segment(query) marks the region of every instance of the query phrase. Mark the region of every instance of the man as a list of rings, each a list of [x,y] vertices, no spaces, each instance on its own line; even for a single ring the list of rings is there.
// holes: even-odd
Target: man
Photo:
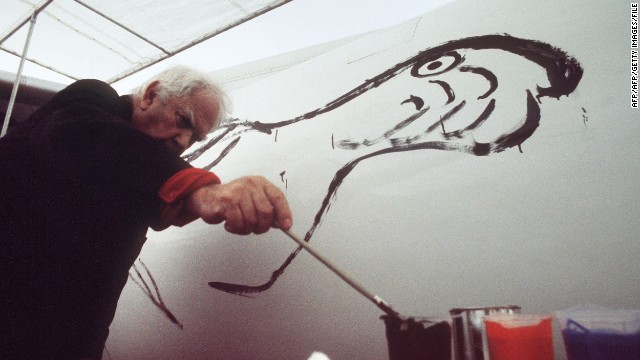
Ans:
[[[246,177],[224,184],[212,173],[192,167],[179,157],[182,152],[218,126],[226,108],[225,96],[207,76],[187,68],[177,67],[163,72],[145,84],[133,95],[120,96],[108,85],[96,80],[81,80],[62,90],[23,123],[15,126],[0,142],[0,329],[0,359],[63,359],[100,358],[121,291],[126,282],[129,269],[139,254],[149,226],[159,231],[173,225],[181,226],[199,218],[211,224],[225,223],[225,230],[236,234],[265,233],[270,227],[291,228],[291,212],[283,193],[262,177]]]

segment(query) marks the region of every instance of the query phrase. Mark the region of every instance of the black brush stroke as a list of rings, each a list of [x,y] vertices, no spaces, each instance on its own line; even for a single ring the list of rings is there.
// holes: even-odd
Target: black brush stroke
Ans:
[[[412,67],[411,73],[424,77],[430,76],[419,74],[419,67],[437,59],[444,54],[457,55],[458,63],[464,60],[454,51],[468,49],[476,50],[487,49],[499,49],[524,57],[545,69],[549,83],[548,87],[537,86],[535,99],[531,91],[527,90],[527,114],[523,124],[512,132],[502,136],[492,143],[478,143],[472,140],[468,146],[444,141],[416,142],[420,137],[390,140],[392,147],[376,151],[351,161],[343,167],[335,174],[320,208],[316,214],[312,225],[305,235],[305,241],[309,241],[323,217],[328,211],[340,185],[348,175],[361,161],[385,154],[428,149],[437,150],[457,151],[483,157],[516,146],[521,150],[521,144],[535,132],[540,122],[540,109],[537,103],[544,97],[559,98],[563,95],[567,96],[575,90],[582,76],[583,71],[578,61],[561,50],[548,44],[533,40],[516,38],[506,35],[486,35],[450,41],[424,51],[392,67],[322,107],[288,120],[267,124],[259,122],[247,122],[243,124],[255,130],[267,133],[272,129],[310,119],[335,109],[343,105]],[[254,293],[265,291],[273,285],[300,251],[298,247],[271,276],[270,280],[261,285],[254,286],[216,282],[209,282],[210,286],[235,294]],[[489,80],[490,89],[478,99],[487,98],[497,88],[497,79],[487,69],[464,67],[459,70],[483,75]],[[481,125],[491,113],[496,102],[492,100],[478,119],[463,131],[458,131],[457,137],[464,137],[468,131]],[[463,101],[440,120],[426,131],[431,132],[439,125],[444,127],[444,121],[460,110],[464,105]]]
[[[236,128],[238,124],[231,124],[222,128],[226,130],[217,136],[209,140],[203,145],[197,149],[190,153],[182,157],[182,159],[188,162],[191,162],[195,160],[205,153],[209,149],[214,146],[228,134]]]
[[[348,140],[344,140],[340,141],[339,146],[340,148],[351,149],[356,149],[361,145],[366,146],[370,146],[385,140],[395,133],[405,128],[426,113],[430,108],[428,107],[408,117],[402,121],[396,124],[394,128],[387,130],[384,134],[377,138],[370,140],[366,139],[361,142],[355,142]]]
[[[416,109],[417,110],[421,110],[424,105],[424,100],[421,98],[413,95],[409,95],[411,96],[407,99],[401,102],[401,106],[402,105],[409,103],[413,103]]]
[[[203,167],[203,169],[208,171],[218,164],[221,160],[225,158],[230,152],[238,143],[240,141],[241,137],[237,137],[237,138],[233,140],[230,144],[226,146],[218,157],[213,161],[209,164]]]
[[[256,131],[271,134],[272,130],[301,121],[307,120],[340,107],[357,97],[377,87],[408,69],[413,73],[419,74],[418,68],[447,54],[458,57],[457,65],[463,60],[455,50],[472,50],[495,49],[513,53],[532,61],[546,70],[549,87],[543,87],[537,86],[537,93],[536,97],[539,102],[542,97],[552,97],[557,98],[568,95],[574,91],[582,77],[583,71],[578,61],[560,49],[546,43],[534,40],[518,38],[505,34],[495,34],[472,37],[449,41],[437,46],[427,49],[368,80],[350,91],[321,107],[291,119],[273,123],[263,123],[259,121],[241,121],[234,119],[220,128],[228,128],[224,136],[237,127],[246,127],[239,132]],[[222,138],[220,137],[210,141],[193,153],[201,154]],[[481,75],[479,68],[465,67],[463,71],[475,71]],[[419,77],[426,77],[430,75],[419,75]],[[192,161],[191,157],[187,156],[188,161]]]
[[[464,72],[469,72],[477,74],[483,76],[490,83],[490,88],[482,95],[477,98],[478,100],[487,98],[490,95],[497,89],[498,85],[498,80],[494,73],[485,68],[466,66],[459,67],[459,71]]]
[[[440,125],[443,129],[443,133],[445,133],[443,124],[454,115],[460,111],[466,104],[466,100],[463,100],[461,103],[455,106],[450,110],[448,112],[441,116],[439,122],[433,124],[428,128],[427,129],[426,133],[430,133],[435,130]]]
[[[140,287],[147,296],[158,309],[160,309],[167,318],[181,329],[183,329],[183,324],[179,322],[172,312],[167,307],[162,298],[158,287],[153,276],[148,268],[141,259],[138,259],[139,263],[141,264],[150,280],[153,287],[153,291],[139,270],[135,262],[132,267],[138,278],[136,279],[132,274],[130,270],[129,277],[138,287]]]
[[[446,104],[449,104],[455,100],[455,94],[453,90],[449,84],[447,82],[439,80],[430,80],[429,83],[434,83],[438,85],[443,88],[444,92],[446,93],[448,98]]]
[[[446,139],[453,138],[461,138],[468,132],[475,129],[486,121],[495,109],[495,99],[491,99],[490,101],[483,111],[476,120],[466,127],[452,132],[446,133],[445,136]]]
[[[323,216],[327,213],[340,185],[359,163],[367,159],[386,154],[429,149],[436,150],[457,151],[477,156],[486,156],[492,153],[501,152],[510,147],[518,146],[530,136],[540,124],[540,109],[531,92],[527,90],[527,115],[522,125],[511,133],[516,135],[506,135],[499,138],[495,143],[479,143],[472,141],[470,145],[464,145],[443,141],[439,141],[399,145],[367,154],[350,162],[337,171],[329,186],[328,191],[319,210],[316,214],[312,225],[305,235],[304,240],[309,242],[317,227],[321,224]],[[273,273],[267,282],[256,286],[217,282],[210,282],[209,286],[230,293],[238,295],[263,292],[271,288],[300,251],[300,246],[287,257],[282,265]],[[492,101],[475,123],[482,123],[493,110],[496,102]]]

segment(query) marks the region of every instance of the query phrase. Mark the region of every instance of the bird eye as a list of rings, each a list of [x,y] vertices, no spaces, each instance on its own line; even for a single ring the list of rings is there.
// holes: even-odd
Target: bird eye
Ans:
[[[420,60],[412,67],[411,72],[412,76],[421,78],[440,74],[450,70],[463,62],[464,58],[456,51],[451,51],[435,57],[428,57]]]

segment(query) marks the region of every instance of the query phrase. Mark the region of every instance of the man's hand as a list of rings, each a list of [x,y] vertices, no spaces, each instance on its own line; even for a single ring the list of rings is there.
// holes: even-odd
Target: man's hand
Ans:
[[[266,232],[271,227],[276,227],[286,230],[290,229],[292,225],[292,214],[283,192],[277,187],[263,177],[257,176],[250,176],[240,178],[226,184],[218,184],[205,186],[195,191],[186,198],[186,209],[206,222],[212,224],[218,224],[224,221],[226,230],[232,233],[244,235],[252,233],[260,234]]]

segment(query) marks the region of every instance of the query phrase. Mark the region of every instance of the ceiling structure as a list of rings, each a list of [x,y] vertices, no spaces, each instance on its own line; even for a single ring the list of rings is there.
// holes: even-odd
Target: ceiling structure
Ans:
[[[0,17],[0,50],[20,58],[25,54],[24,61],[33,63],[73,79],[94,78],[113,83],[161,61],[230,29],[291,1],[286,0],[138,0],[134,2],[123,0],[4,0]]]

